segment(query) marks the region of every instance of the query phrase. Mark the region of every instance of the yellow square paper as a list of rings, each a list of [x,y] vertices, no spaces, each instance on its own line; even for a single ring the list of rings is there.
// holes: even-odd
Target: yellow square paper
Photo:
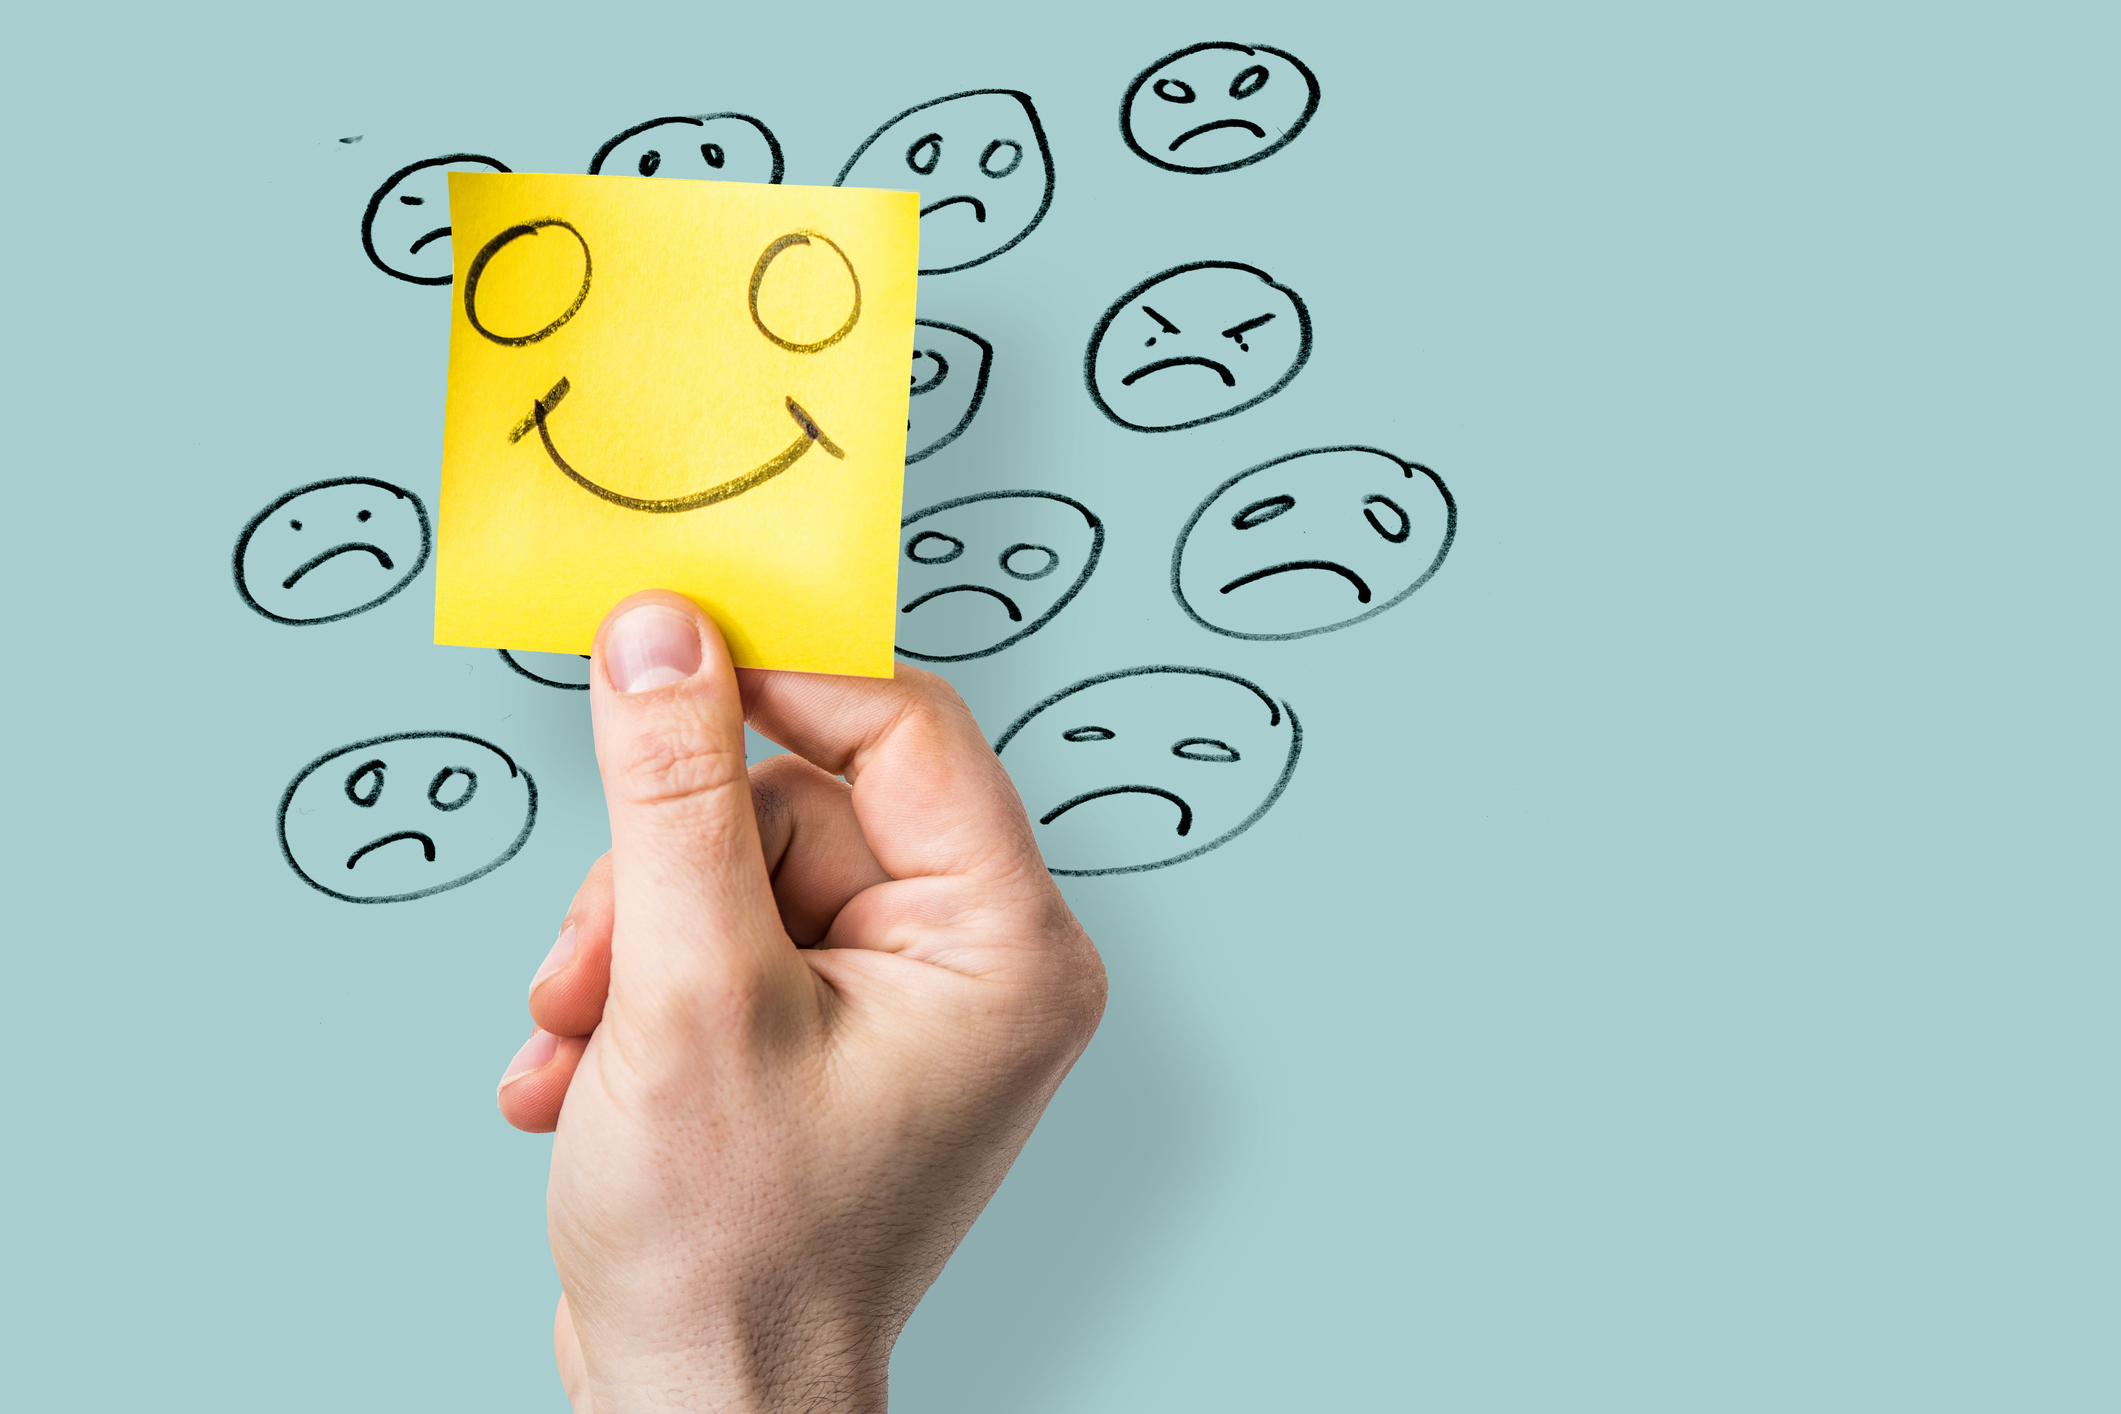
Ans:
[[[437,566],[437,643],[586,654],[602,615],[629,592],[659,586],[689,595],[717,620],[739,665],[873,676],[890,676],[917,261],[918,198],[912,193],[626,177],[450,173],[450,224],[455,263]]]

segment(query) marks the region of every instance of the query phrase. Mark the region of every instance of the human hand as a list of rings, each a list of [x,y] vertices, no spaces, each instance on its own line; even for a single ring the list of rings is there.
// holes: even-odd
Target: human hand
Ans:
[[[1106,991],[1102,963],[1043,866],[1021,803],[967,708],[943,680],[902,664],[894,681],[733,669],[718,629],[686,598],[654,590],[621,602],[598,632],[590,704],[614,847],[590,869],[529,998],[537,1030],[509,1068],[498,1093],[503,1116],[522,1130],[556,1130],[548,1195],[549,1234],[565,1294],[555,1318],[555,1351],[575,1410],[883,1410],[892,1342],[996,1187],[1098,1023]],[[744,768],[744,719],[794,753]]]

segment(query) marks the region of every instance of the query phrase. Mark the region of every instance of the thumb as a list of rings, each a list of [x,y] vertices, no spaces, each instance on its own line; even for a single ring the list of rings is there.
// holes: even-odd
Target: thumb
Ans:
[[[759,842],[744,753],[743,714],[734,668],[719,629],[690,599],[668,591],[645,591],[620,602],[597,633],[591,682],[592,723],[611,827],[614,904],[611,980],[611,1006],[636,1015],[664,1013],[682,1024],[703,1024],[734,999],[760,1000],[808,976],[780,924]]]

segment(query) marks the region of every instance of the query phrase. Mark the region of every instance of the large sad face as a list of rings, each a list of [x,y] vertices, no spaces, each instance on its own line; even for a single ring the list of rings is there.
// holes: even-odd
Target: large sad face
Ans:
[[[311,625],[333,622],[372,609],[395,596],[418,574],[428,558],[432,538],[426,508],[412,492],[380,480],[357,477],[320,481],[286,492],[245,524],[234,549],[233,570],[239,594],[257,613],[282,624]]]
[[[412,163],[390,175],[372,196],[364,212],[361,231],[363,247],[370,260],[385,273],[406,282],[427,285],[450,285],[454,277],[447,179],[448,171],[510,171],[494,158],[460,152]]]
[[[1093,330],[1085,357],[1085,378],[1094,403],[1115,423],[1137,431],[1171,431],[1201,425],[1242,411],[1272,396],[1292,381],[1311,353],[1311,332],[1307,309],[1294,290],[1274,282],[1263,270],[1236,262],[1202,261],[1163,271],[1126,292],[1107,310]]]
[[[901,603],[896,652],[920,661],[953,662],[988,656],[1021,640],[1051,621],[1079,592],[1095,568],[1103,542],[1103,525],[1088,508],[1066,496],[1040,491],[988,492],[943,502],[906,517],[901,528],[902,555],[898,581]]]
[[[1182,608],[1203,627],[1240,639],[1284,639],[1331,631],[1373,617],[1405,601],[1439,569],[1456,534],[1456,505],[1441,478],[1430,469],[1373,448],[1344,446],[1291,453],[1245,471],[1222,483],[1190,516],[1173,549],[1172,586]]]
[[[1032,707],[1005,732],[995,747],[1033,819],[1042,855],[1055,874],[1084,875],[1136,872],[1176,864],[1224,844],[1259,820],[1279,796],[1295,770],[1303,734],[1292,709],[1242,677],[1201,668],[1150,666],[1086,679]]]
[[[1013,90],[975,90],[932,100],[901,112],[863,142],[839,173],[833,185],[919,191],[921,196],[920,275],[948,273],[984,263],[1014,246],[1035,228],[1051,204],[1054,181],[1052,160],[1043,129],[1029,95]]]
[[[1319,102],[1318,80],[1296,56],[1274,47],[1212,42],[1193,45],[1162,58],[1134,79],[1121,101],[1122,137],[1137,155],[1166,170],[1199,174],[1226,172],[1263,160],[1291,142],[1309,121]]]
[[[391,903],[419,898],[466,884],[499,867],[521,849],[535,824],[537,793],[531,777],[497,746],[464,733],[400,733],[360,741],[319,756],[290,781],[279,806],[278,831],[286,863],[308,884],[334,898],[353,903]]]

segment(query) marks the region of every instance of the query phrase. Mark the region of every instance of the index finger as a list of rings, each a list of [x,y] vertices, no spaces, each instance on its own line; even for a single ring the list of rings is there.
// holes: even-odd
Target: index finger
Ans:
[[[877,861],[894,878],[940,875],[1018,876],[1033,871],[1047,877],[1025,811],[1013,785],[968,708],[952,687],[939,677],[902,663],[891,680],[747,669],[737,673],[747,719],[759,732],[824,770],[849,780],[857,819]]]

